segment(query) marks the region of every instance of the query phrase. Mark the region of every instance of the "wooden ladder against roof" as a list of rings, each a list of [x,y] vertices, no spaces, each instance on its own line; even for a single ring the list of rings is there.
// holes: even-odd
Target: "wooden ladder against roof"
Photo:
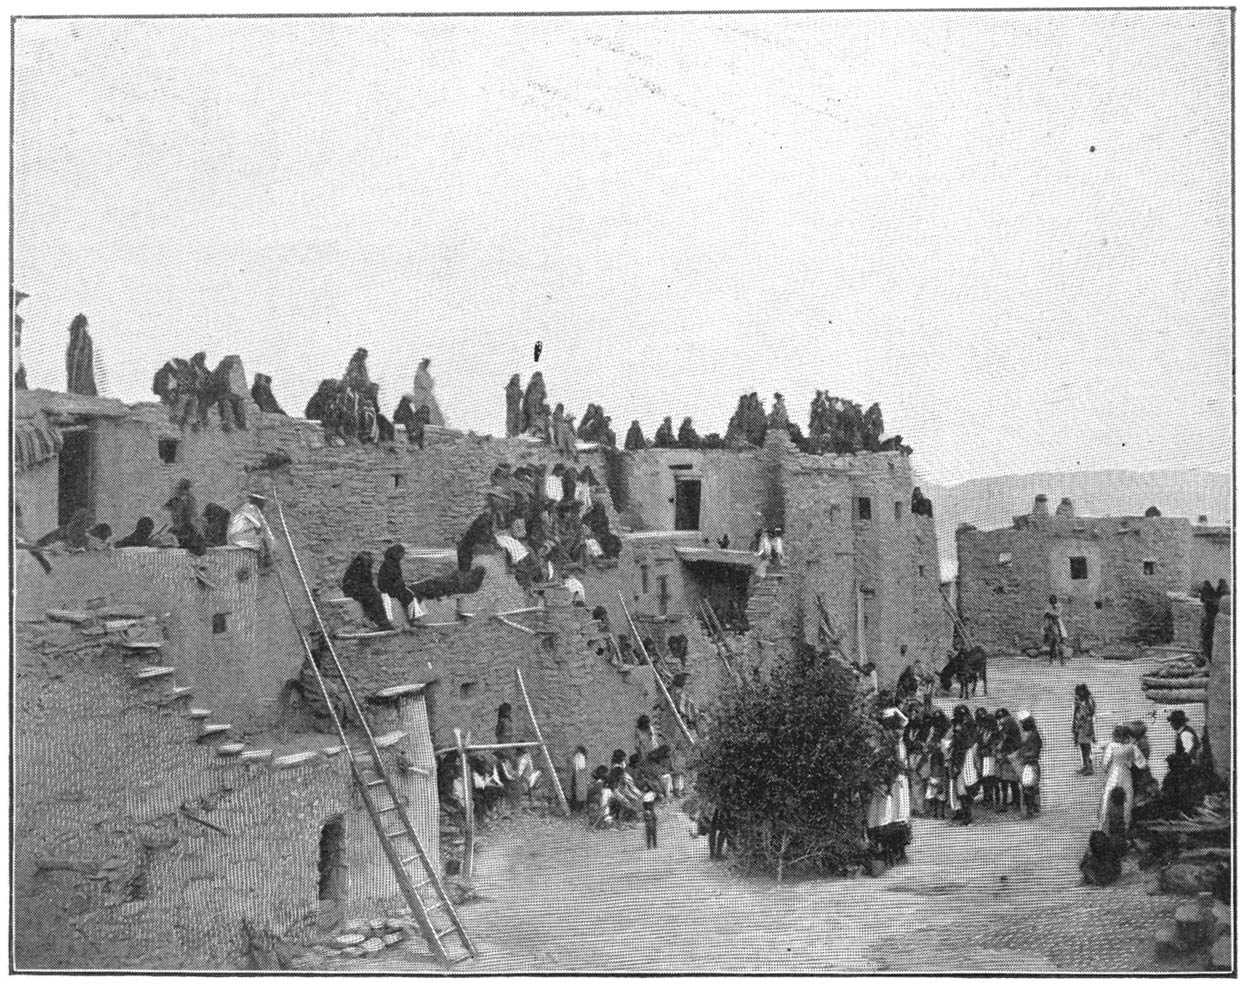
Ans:
[[[401,892],[433,954],[444,964],[451,965],[476,957],[477,953],[437,872],[422,845],[383,761],[378,744],[335,651],[312,595],[287,526],[281,504],[274,493],[270,494],[276,504],[281,528],[309,604],[332,660],[333,668],[345,688],[349,708],[362,727],[369,748],[359,753],[352,751],[321,672],[302,629],[279,568],[274,569],[308,661],[314,670],[318,684],[350,763],[353,781],[360,794]],[[452,953],[452,941],[457,941],[463,953]],[[380,802],[374,792],[388,797],[388,803]],[[398,826],[390,828],[395,818]]]
[[[701,619],[707,628],[724,666],[731,676],[737,688],[743,688],[743,683],[739,673],[727,655],[731,652],[724,630],[712,608],[704,598],[698,600]]]
[[[954,625],[959,630],[961,637],[967,648],[972,649],[974,645],[963,622],[947,597],[940,588],[939,594],[946,612],[950,615]]]

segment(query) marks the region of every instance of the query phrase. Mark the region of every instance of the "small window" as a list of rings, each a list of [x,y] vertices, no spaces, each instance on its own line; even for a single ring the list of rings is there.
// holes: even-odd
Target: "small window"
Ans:
[[[227,614],[223,613],[215,613],[212,618],[212,628],[213,634],[222,634],[226,632],[228,628],[227,621]]]
[[[898,501],[894,505],[895,520],[899,523],[902,519],[903,513],[903,503]]]
[[[465,682],[460,684],[460,699],[470,699],[476,696],[478,689],[478,682]]]
[[[837,519],[840,507],[840,504],[836,503],[831,503],[827,509],[828,517],[832,522]]]
[[[1096,600],[1093,604],[1096,610],[1102,610],[1103,606],[1102,600]]]
[[[176,464],[178,460],[178,453],[180,442],[178,439],[170,438],[160,438],[158,441],[158,452],[160,460],[165,464]]]
[[[1143,562],[1143,571],[1144,575],[1151,576],[1155,575],[1156,566],[1156,562],[1152,560],[1147,560]]]
[[[641,590],[642,594],[647,595],[649,592],[649,569],[647,565],[641,565]]]
[[[1087,580],[1088,576],[1088,570],[1087,559],[1084,557],[1070,557],[1069,564],[1070,576],[1071,580]]]
[[[918,576],[924,576],[925,568],[924,570],[924,565],[918,564]]]
[[[404,474],[398,473],[400,474],[393,474],[392,478],[393,482],[392,488],[395,490],[403,489],[406,485],[405,478],[406,478]]]
[[[999,565],[1004,566],[1011,565],[1013,558],[1012,552],[1001,552],[998,557],[998,561]]]
[[[872,516],[872,506],[870,498],[866,497],[859,497],[857,500],[857,516],[859,520],[866,521],[870,520]]]
[[[658,598],[659,614],[665,616],[668,610],[668,578],[664,575],[657,576],[658,588]]]

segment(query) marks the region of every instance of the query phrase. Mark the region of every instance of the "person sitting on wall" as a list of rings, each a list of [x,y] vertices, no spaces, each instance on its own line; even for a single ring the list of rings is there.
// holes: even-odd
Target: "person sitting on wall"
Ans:
[[[646,449],[648,445],[638,420],[633,420],[625,437],[624,448],[625,451],[637,451]]]
[[[112,530],[110,525],[106,523],[99,523],[87,529],[85,540],[85,550],[90,551],[106,550],[111,547]]]
[[[159,397],[161,403],[169,408],[170,420],[174,423],[178,423],[183,406],[180,397],[180,381],[186,377],[189,367],[188,361],[177,356],[168,360],[156,373],[153,378],[152,392]]]
[[[234,512],[229,523],[226,541],[228,546],[252,550],[259,554],[259,567],[262,572],[271,566],[274,538],[263,514],[263,507],[267,498],[257,492],[250,492],[247,498],[247,502]]]
[[[401,561],[405,553],[405,546],[396,543],[387,549],[377,576],[377,587],[381,594],[387,617],[391,623],[396,623],[393,612],[395,602],[397,602],[410,625],[415,625],[424,614],[415,595],[404,581]]]
[[[276,399],[272,389],[272,377],[266,374],[256,373],[250,394],[258,409],[264,413],[271,413],[286,416]]]
[[[672,418],[668,416],[664,418],[655,435],[653,445],[657,448],[672,448],[677,447],[677,442],[672,423]]]
[[[226,355],[211,376],[207,385],[216,403],[223,431],[229,433],[236,427],[242,430],[247,430],[247,423],[245,402],[249,394],[247,387],[245,373],[240,357],[236,355]]]
[[[178,403],[175,423],[184,429],[189,420],[193,431],[197,431],[207,425],[207,411],[212,401],[211,386],[211,372],[206,365],[206,352],[201,351],[192,356],[178,382]]]
[[[227,543],[231,515],[230,511],[215,503],[207,503],[204,508],[202,513],[205,547],[224,547]]]
[[[207,547],[202,526],[202,522],[192,490],[192,481],[188,478],[183,478],[178,482],[174,496],[164,504],[171,516],[170,530],[178,542],[178,546],[189,551],[195,555],[202,555]]]
[[[718,540],[718,545],[720,549],[725,550],[729,549],[730,545],[730,536],[725,532]]]
[[[343,594],[359,603],[366,617],[381,630],[390,630],[394,628],[388,617],[382,597],[373,580],[373,556],[369,551],[359,552],[353,559],[344,574],[341,584]]]
[[[114,546],[118,548],[151,547],[152,536],[154,532],[154,522],[150,517],[144,516],[137,522],[135,530],[127,536],[116,542]]]

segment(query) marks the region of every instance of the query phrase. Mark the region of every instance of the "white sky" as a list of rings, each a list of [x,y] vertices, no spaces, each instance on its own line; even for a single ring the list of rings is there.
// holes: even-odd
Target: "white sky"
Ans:
[[[499,434],[504,428],[503,386],[513,372],[531,373],[535,339],[550,394],[579,417],[588,401],[604,403],[620,439],[635,416],[651,436],[664,414],[722,433],[741,391],[781,392],[803,428],[814,389],[882,406],[889,433],[901,432],[932,481],[1039,470],[1190,467],[1229,471],[1231,442],[1229,11],[1062,12],[291,20],[18,21],[15,71],[15,287],[26,292],[24,354],[31,385],[62,389],[68,322],[86,312],[115,397],[150,400],[150,377],[169,355],[240,353],[248,372],[269,372],[285,409],[299,414],[319,379],[341,374],[354,347],[365,344],[387,414],[407,388],[420,356],[428,355],[450,424]]]

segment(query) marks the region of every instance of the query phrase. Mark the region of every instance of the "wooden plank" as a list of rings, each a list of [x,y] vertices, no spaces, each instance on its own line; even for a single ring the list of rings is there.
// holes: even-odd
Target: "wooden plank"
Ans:
[[[464,791],[463,804],[465,813],[464,824],[464,845],[460,872],[463,879],[470,882],[473,878],[474,856],[474,835],[473,777],[467,754],[467,750],[461,730],[456,728],[454,732],[459,757],[461,777]]]
[[[536,748],[540,746],[540,742],[514,742],[502,744],[466,744],[465,748],[470,752],[496,751],[511,750],[517,748]],[[458,750],[458,746],[450,746],[435,750],[437,756]]]
[[[515,671],[517,681],[537,742],[540,746],[551,784],[555,792],[557,801],[563,816],[570,816],[570,811],[558,776],[546,745],[541,735],[540,729],[527,693],[520,669],[516,666]]]

